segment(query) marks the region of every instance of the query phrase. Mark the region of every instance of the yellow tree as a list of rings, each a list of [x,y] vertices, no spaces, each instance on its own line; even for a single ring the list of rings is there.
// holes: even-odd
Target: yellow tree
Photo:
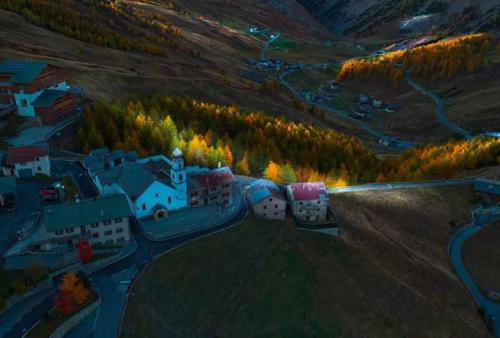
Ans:
[[[248,176],[250,175],[250,169],[249,165],[248,156],[246,152],[245,153],[242,158],[236,165],[236,173],[241,175]]]
[[[267,167],[263,172],[263,176],[268,179],[276,182],[281,183],[281,170],[280,166],[276,163],[272,161],[269,161],[269,163]]]

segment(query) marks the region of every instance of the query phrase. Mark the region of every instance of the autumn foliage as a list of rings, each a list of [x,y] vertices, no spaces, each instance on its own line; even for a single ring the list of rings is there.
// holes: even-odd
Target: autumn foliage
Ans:
[[[62,283],[61,283],[58,294],[54,297],[54,304],[55,308],[64,314],[68,315],[74,312],[78,307],[86,302],[90,296],[90,292],[83,282],[80,277],[73,273],[66,273],[63,277]]]
[[[452,38],[402,51],[390,52],[376,57],[361,59],[356,59],[343,64],[337,76],[338,82],[347,79],[369,79],[375,77],[384,78],[390,85],[397,86],[402,81],[405,72],[410,69],[412,73],[431,79],[442,78],[449,78],[462,71],[472,72],[478,69],[484,62],[486,53],[495,47],[495,38],[490,35],[481,33]]]
[[[354,137],[332,130],[289,121],[281,117],[274,117],[258,112],[245,113],[237,107],[216,105],[178,97],[155,96],[138,100],[110,102],[96,102],[85,109],[81,125],[76,137],[78,145],[86,152],[105,145],[113,149],[136,150],[142,156],[157,154],[169,155],[176,146],[181,147],[188,163],[215,166],[220,162],[233,168],[237,174],[260,176],[282,183],[301,181],[325,181],[328,186],[332,187],[371,182],[404,181],[452,177],[462,170],[500,163],[500,139],[490,138],[477,138],[471,141],[455,140],[445,143],[414,148],[397,157],[381,160]]]

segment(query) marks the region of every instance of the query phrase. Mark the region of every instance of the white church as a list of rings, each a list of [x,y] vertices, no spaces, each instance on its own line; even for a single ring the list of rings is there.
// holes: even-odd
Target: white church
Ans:
[[[101,195],[121,193],[126,195],[134,215],[139,219],[147,217],[164,217],[170,211],[188,207],[187,179],[188,174],[208,172],[207,168],[193,167],[185,167],[182,152],[178,147],[173,151],[171,160],[162,155],[139,159],[134,151],[126,153],[120,150],[110,152],[106,147],[92,151],[83,161],[83,164]]]

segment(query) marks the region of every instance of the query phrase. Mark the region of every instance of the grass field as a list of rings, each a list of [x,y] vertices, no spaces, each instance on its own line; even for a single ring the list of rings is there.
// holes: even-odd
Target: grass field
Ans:
[[[472,194],[468,187],[399,190],[392,192],[334,194],[330,200],[341,221],[342,237],[338,238],[297,230],[291,221],[275,222],[250,218],[236,228],[215,236],[192,243],[158,260],[141,276],[133,289],[125,317],[122,337],[319,337],[489,337],[467,291],[452,272],[446,254],[447,240],[459,221],[468,217],[468,209]]]
[[[492,289],[500,292],[500,222],[495,223],[487,226],[465,242],[463,248],[463,253],[464,263],[481,289],[485,291]]]

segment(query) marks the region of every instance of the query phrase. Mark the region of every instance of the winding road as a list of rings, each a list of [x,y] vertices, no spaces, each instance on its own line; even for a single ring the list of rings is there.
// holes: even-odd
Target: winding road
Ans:
[[[485,297],[474,281],[464,264],[462,257],[462,248],[465,241],[480,230],[486,225],[494,222],[500,219],[500,207],[496,207],[487,215],[482,215],[474,211],[473,214],[473,222],[460,230],[452,237],[449,247],[449,252],[454,270],[468,289],[480,308],[484,311],[484,317],[486,321],[491,327],[496,338],[500,338],[500,303],[495,302],[490,299]]]
[[[385,143],[389,148],[402,149],[409,149],[419,144],[415,142],[406,141],[384,134],[374,129],[367,122],[355,118],[347,112],[336,108],[330,105],[316,103],[303,97],[285,78],[299,70],[295,69],[281,73],[279,77],[280,83],[290,91],[297,98],[309,104],[318,106],[324,110],[334,114],[343,119],[352,122],[360,127],[370,135],[377,139],[381,143]],[[438,95],[409,77],[409,71],[407,71],[404,78],[407,83],[416,90],[424,95],[428,96],[435,102],[435,115],[439,122],[453,133],[463,136],[466,140],[471,140],[474,136],[469,132],[449,121],[444,112],[442,99]],[[261,60],[269,48],[269,45],[281,37],[281,33],[273,33],[272,37],[267,41],[261,54]],[[500,137],[500,132],[493,131],[480,134],[476,136]],[[314,65],[310,65],[303,69],[315,69]],[[367,58],[377,56],[375,52],[374,54],[362,58]],[[348,62],[355,59],[361,59],[359,57],[344,61]]]
[[[407,71],[404,77],[405,81],[412,87],[423,95],[428,96],[435,102],[435,113],[438,120],[441,124],[455,134],[459,134],[468,140],[472,139],[472,134],[460,127],[450,122],[443,112],[443,104],[442,100],[438,95],[417,82],[409,77],[410,73],[411,72]]]

